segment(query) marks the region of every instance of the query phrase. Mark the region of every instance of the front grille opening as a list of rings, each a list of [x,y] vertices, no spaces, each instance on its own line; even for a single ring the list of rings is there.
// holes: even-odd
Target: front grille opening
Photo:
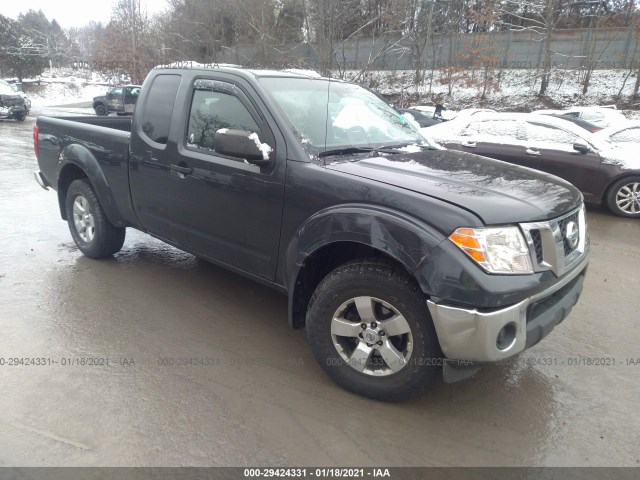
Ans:
[[[552,308],[566,296],[566,295],[584,275],[584,271],[565,286],[553,294],[530,305],[527,310],[527,318],[526,322],[528,323]]]
[[[541,234],[539,229],[531,229],[530,232],[532,239],[535,252],[536,259],[538,264],[541,264],[543,260],[543,251]]]

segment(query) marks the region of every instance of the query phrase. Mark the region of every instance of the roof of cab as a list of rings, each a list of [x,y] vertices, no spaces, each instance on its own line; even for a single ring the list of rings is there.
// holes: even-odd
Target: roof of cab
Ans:
[[[269,69],[256,69],[246,68],[239,65],[220,63],[214,63],[204,64],[193,61],[182,61],[164,65],[159,65],[154,68],[156,70],[199,70],[210,71],[215,70],[223,72],[247,74],[257,77],[272,77],[295,78],[323,79],[327,79],[316,72],[312,70],[294,69],[275,70]]]

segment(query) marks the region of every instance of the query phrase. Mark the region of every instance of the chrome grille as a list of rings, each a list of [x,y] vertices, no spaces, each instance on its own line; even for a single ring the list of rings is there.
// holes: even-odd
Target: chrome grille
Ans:
[[[580,259],[585,253],[588,247],[584,206],[558,218],[543,222],[527,223],[519,224],[522,230],[529,247],[535,271],[539,272],[551,270],[556,276],[560,276]]]
[[[537,263],[540,264],[543,260],[543,255],[542,240],[541,235],[539,229],[531,229],[530,232],[533,243],[534,251]]]
[[[568,223],[573,222],[578,223],[578,215],[579,211],[572,214],[559,220],[558,223],[561,232],[563,236],[563,240],[564,252],[565,256],[567,256],[574,251],[577,245],[572,246],[567,239],[566,231]]]

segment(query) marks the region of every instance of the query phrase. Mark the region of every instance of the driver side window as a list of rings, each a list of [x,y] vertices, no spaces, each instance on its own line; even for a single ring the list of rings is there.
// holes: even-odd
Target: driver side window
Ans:
[[[221,128],[243,130],[260,135],[260,128],[240,99],[232,94],[219,91],[196,89],[193,94],[187,133],[187,146],[211,151],[215,150],[213,143],[215,133]]]

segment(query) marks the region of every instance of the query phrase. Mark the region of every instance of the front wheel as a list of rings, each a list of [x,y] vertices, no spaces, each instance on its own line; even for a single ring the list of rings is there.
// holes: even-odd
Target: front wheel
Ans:
[[[366,260],[346,264],[331,272],[318,286],[311,300],[306,321],[307,336],[313,355],[328,375],[343,388],[364,396],[385,401],[401,401],[419,393],[432,383],[438,374],[442,356],[434,326],[428,311],[425,297],[414,280],[401,268],[374,260]]]
[[[96,105],[94,109],[95,112],[97,116],[106,116],[108,112],[104,105]]]
[[[66,197],[66,215],[70,231],[76,245],[83,254],[89,257],[98,259],[110,256],[122,249],[125,237],[126,229],[114,226],[107,218],[89,182],[85,179],[79,179],[72,182],[69,186]]]
[[[23,111],[22,112],[18,112],[14,114],[14,118],[19,122],[23,122],[25,120],[27,116],[27,112]]]
[[[624,178],[613,184],[609,190],[607,197],[607,203],[612,212],[619,216],[634,218],[640,218],[640,176],[629,177]]]

